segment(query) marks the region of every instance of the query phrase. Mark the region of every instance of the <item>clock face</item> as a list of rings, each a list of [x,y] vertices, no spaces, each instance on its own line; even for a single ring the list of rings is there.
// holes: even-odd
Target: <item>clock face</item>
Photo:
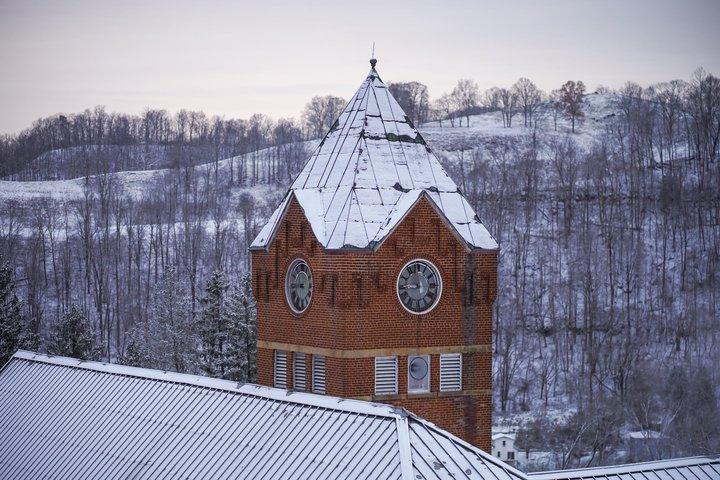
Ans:
[[[433,264],[425,260],[418,259],[410,262],[404,266],[400,272],[397,283],[397,291],[398,297],[402,305],[409,311],[417,314],[426,313],[435,307],[440,297],[442,289],[442,284],[439,272]]]
[[[298,259],[291,264],[286,277],[286,286],[285,284],[287,302],[295,313],[302,313],[307,309],[311,301],[313,285],[312,281],[312,277],[309,266],[304,260]]]

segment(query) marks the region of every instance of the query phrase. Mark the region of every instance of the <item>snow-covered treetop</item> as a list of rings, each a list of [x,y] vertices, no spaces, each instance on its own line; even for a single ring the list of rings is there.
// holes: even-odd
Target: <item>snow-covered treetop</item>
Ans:
[[[425,196],[466,246],[471,249],[498,249],[497,244],[405,113],[391,94],[373,66],[360,87],[307,162],[284,199],[251,245],[252,249],[262,249],[269,246],[291,199],[295,198],[302,208],[319,242],[327,249],[355,248],[376,249],[421,198]]]

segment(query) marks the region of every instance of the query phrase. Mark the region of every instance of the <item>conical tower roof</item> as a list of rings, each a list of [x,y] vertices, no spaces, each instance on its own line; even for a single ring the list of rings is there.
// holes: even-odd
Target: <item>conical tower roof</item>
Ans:
[[[252,249],[262,249],[269,246],[292,198],[297,198],[319,242],[327,249],[357,248],[376,249],[421,198],[426,197],[449,226],[469,249],[498,249],[497,244],[405,113],[380,78],[374,65],[349,103],[309,159],[279,206],[251,245]]]

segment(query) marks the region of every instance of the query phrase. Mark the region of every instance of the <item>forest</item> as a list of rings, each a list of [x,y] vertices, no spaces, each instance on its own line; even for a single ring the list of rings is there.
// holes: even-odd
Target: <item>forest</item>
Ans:
[[[550,92],[543,92],[530,79],[481,92],[474,80],[461,79],[453,90],[432,100],[426,86],[416,81],[390,84],[390,90],[423,135],[501,246],[498,296],[494,314],[494,424],[517,427],[519,448],[548,454],[527,468],[564,468],[720,452],[720,172],[720,78],[699,68],[687,81],[674,80],[644,87],[631,82],[616,90],[601,86],[588,93],[582,81],[569,81]],[[319,140],[346,103],[335,96],[312,97],[299,119],[272,119],[259,113],[247,119],[225,119],[194,111],[147,110],[138,115],[108,112],[102,107],[40,119],[19,134],[0,138],[0,357],[2,364],[18,348],[226,378],[242,382],[254,380],[255,305],[249,281],[247,248]],[[647,439],[629,449],[627,433],[640,431]]]

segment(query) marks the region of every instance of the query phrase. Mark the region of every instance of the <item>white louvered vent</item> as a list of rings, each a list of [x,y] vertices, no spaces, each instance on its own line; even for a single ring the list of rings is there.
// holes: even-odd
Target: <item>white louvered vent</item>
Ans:
[[[278,350],[275,351],[274,368],[274,384],[276,388],[287,389],[287,352]]]
[[[458,391],[462,390],[462,353],[453,353],[451,354],[444,354],[440,355],[440,391],[443,392]]]
[[[326,378],[325,357],[323,356],[313,355],[312,359],[313,363],[312,368],[312,392],[320,394],[326,394]]]
[[[293,375],[294,389],[300,391],[305,391],[306,387],[306,355],[303,353],[295,352],[293,356],[293,362],[294,366],[293,371]]]
[[[397,382],[398,374],[398,364],[397,357],[394,356],[390,357],[375,357],[375,395],[390,395],[397,394],[398,388]]]

